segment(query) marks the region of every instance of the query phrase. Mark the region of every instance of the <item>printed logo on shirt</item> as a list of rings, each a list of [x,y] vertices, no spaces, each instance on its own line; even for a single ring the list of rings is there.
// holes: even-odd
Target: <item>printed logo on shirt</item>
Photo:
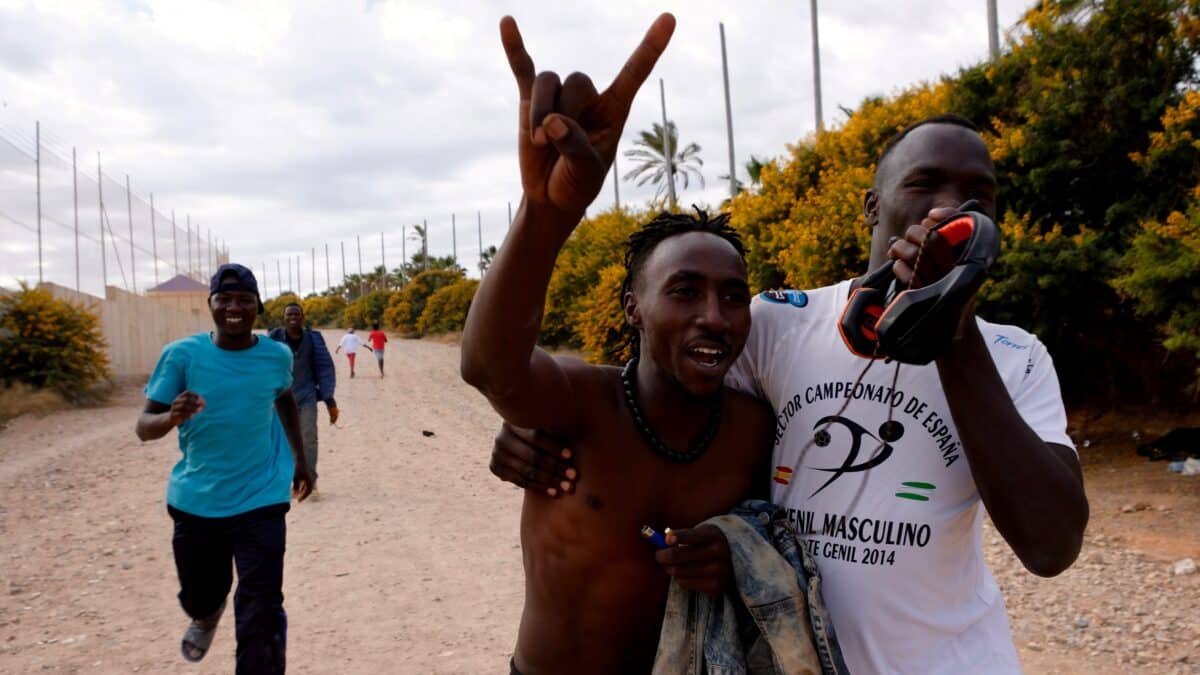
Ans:
[[[764,291],[760,294],[763,299],[769,302],[777,304],[788,304],[795,307],[800,308],[806,307],[808,303],[808,297],[806,293],[802,291],[788,289],[790,290],[772,290]]]
[[[913,501],[925,502],[929,501],[928,493],[932,493],[936,488],[935,484],[919,481],[906,481],[901,484],[901,491],[894,493],[896,497]]]
[[[779,446],[800,412],[814,405],[843,405],[849,400],[850,415],[831,415],[820,418],[812,428],[811,444],[819,448],[843,449],[845,454],[837,465],[828,463],[828,452],[823,466],[806,463],[805,468],[833,474],[810,497],[817,494],[846,474],[865,472],[885,462],[894,451],[893,445],[903,438],[907,430],[921,429],[928,435],[931,446],[947,469],[961,457],[961,446],[950,425],[949,417],[916,396],[885,385],[859,382],[830,381],[805,387],[786,400],[776,414],[775,445]],[[874,430],[861,421],[873,418],[879,422]]]
[[[794,470],[790,467],[781,465],[775,467],[775,472],[773,478],[774,482],[784,485],[789,485]]]
[[[1004,335],[997,335],[992,343],[1016,350],[1024,350],[1029,349],[1029,344],[1021,344],[1014,342]]]
[[[880,427],[878,437],[856,422],[847,418],[835,415],[819,419],[814,428],[818,429],[813,436],[816,446],[825,447],[831,444],[832,437],[828,430],[831,425],[838,424],[842,426],[850,433],[851,441],[847,454],[840,466],[831,468],[809,467],[819,471],[834,473],[831,477],[809,496],[814,497],[845,474],[867,471],[885,462],[893,453],[894,449],[888,441],[896,441],[904,435],[903,425],[894,420],[883,423]],[[856,463],[861,452],[864,436],[878,442],[869,458],[860,463]]]
[[[820,560],[887,568],[903,563],[910,550],[927,548],[933,539],[934,526],[911,511],[896,511],[914,515],[913,520],[860,512],[855,506],[822,509],[821,505],[843,503],[839,491],[857,495],[861,489],[873,491],[881,498],[890,493],[896,500],[933,506],[937,501],[940,474],[904,475],[869,488],[871,471],[885,465],[901,471],[892,456],[905,457],[912,452],[931,453],[932,466],[940,465],[949,470],[963,454],[944,404],[927,402],[921,394],[885,384],[856,381],[832,380],[802,385],[776,412],[776,439],[779,446],[788,432],[807,436],[801,456],[784,486],[802,480],[808,495],[800,500],[810,508],[787,510],[810,554]],[[776,483],[782,477],[776,465]],[[804,426],[792,423],[805,418]],[[798,471],[815,473],[797,476]]]

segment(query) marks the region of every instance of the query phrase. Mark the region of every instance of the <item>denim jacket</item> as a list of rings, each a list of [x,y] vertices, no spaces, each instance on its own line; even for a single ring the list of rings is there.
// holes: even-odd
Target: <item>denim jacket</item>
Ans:
[[[798,538],[783,509],[762,500],[745,501],[730,513],[704,521],[721,529],[729,545],[737,595],[727,593],[718,599],[683,589],[673,581],[670,588],[653,673],[657,675],[733,675],[767,673],[785,675],[814,673],[837,674],[848,673],[821,595],[821,584],[816,565]]]

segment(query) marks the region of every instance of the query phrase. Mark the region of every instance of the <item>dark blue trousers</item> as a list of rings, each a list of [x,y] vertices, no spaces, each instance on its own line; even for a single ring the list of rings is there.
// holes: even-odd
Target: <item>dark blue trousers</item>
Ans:
[[[234,598],[237,646],[236,653],[236,674],[272,675],[285,673],[287,619],[283,607],[282,581],[286,534],[285,515],[291,505],[278,504],[223,518],[206,518],[193,515],[168,506],[168,511],[174,521],[173,549],[180,585],[179,600],[185,612],[195,620],[210,617],[225,600],[232,586],[233,570],[236,565],[238,583]]]

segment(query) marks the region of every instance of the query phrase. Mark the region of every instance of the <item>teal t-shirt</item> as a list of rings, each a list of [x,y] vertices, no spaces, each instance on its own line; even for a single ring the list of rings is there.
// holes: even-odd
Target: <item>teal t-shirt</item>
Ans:
[[[200,333],[166,345],[144,391],[148,399],[168,405],[185,389],[201,395],[206,407],[178,427],[179,446],[183,456],[170,473],[166,503],[182,511],[204,517],[226,517],[270,505],[289,502],[295,461],[284,434],[273,430],[275,400],[290,388],[292,381],[292,355],[285,345],[260,335],[256,344],[247,350],[225,350],[216,346],[208,333]]]

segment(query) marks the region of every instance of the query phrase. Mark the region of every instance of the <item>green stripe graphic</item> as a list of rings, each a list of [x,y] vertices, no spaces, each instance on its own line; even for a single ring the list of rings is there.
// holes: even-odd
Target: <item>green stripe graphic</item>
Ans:
[[[929,498],[923,495],[916,494],[904,492],[901,492],[894,495],[898,497],[915,501],[920,501],[922,502],[929,501]]]

